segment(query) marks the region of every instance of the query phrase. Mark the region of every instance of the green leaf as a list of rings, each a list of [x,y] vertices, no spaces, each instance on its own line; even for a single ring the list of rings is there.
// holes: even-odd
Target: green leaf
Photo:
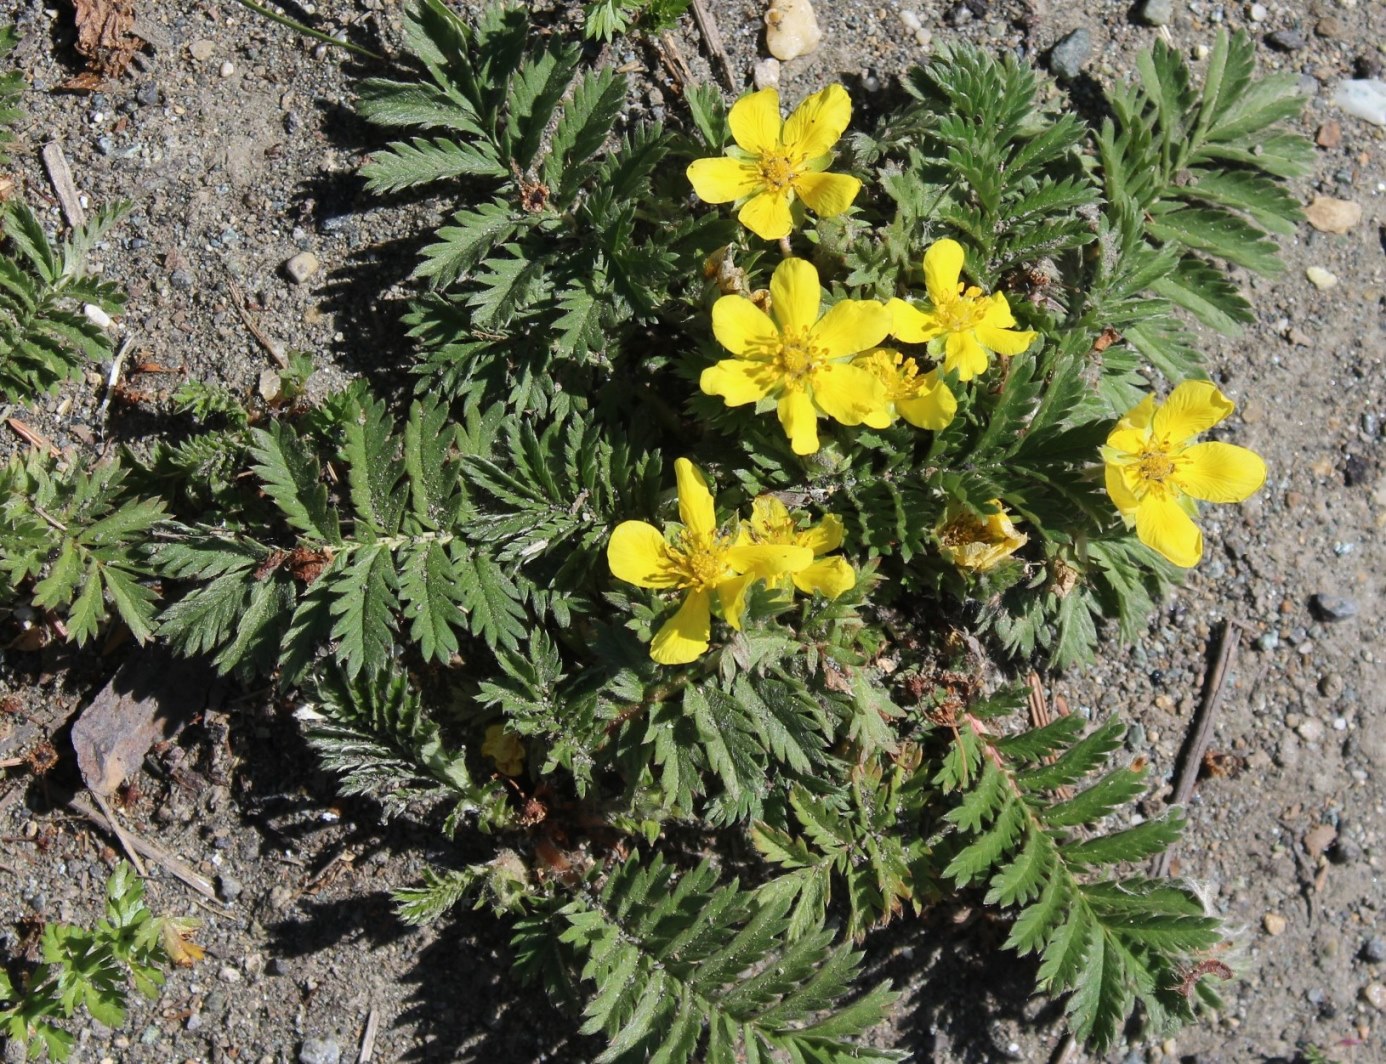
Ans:
[[[398,607],[396,576],[390,551],[379,545],[364,546],[354,553],[331,585],[334,596],[330,611],[334,619],[332,637],[340,641],[336,652],[349,678],[355,679],[364,668],[374,672],[388,664],[393,643],[394,615]]]
[[[467,619],[462,608],[464,598],[458,589],[454,567],[445,549],[436,541],[426,541],[410,548],[403,556],[400,567],[400,595],[409,624],[409,636],[426,659],[446,665],[459,648],[457,633],[467,630]]]
[[[375,153],[361,169],[370,191],[383,194],[407,188],[465,177],[505,178],[509,173],[486,145],[460,142],[439,137],[430,139],[416,137],[409,141],[394,141],[386,149]]]
[[[307,535],[311,542],[332,545],[342,543],[336,514],[329,505],[326,486],[322,482],[319,463],[289,426],[276,420],[267,429],[251,429],[251,452],[256,462],[253,469],[263,483],[265,492],[275,503],[289,524]]]

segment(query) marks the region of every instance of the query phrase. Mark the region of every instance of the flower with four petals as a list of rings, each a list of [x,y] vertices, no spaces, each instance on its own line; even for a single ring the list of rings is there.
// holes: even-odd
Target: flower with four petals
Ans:
[[[608,564],[617,578],[644,588],[683,590],[687,594],[676,614],[663,625],[651,643],[651,658],[661,664],[687,664],[706,652],[709,646],[711,614],[714,593],[725,621],[739,631],[748,588],[757,579],[770,580],[808,568],[815,558],[809,546],[734,542],[730,536],[719,534],[713,499],[702,473],[688,460],[682,457],[675,462],[681,524],[672,528],[669,538],[648,522],[624,521],[614,529],[608,545]]]
[[[1026,351],[1037,335],[1034,331],[1013,329],[1016,324],[1004,294],[983,295],[979,287],[965,285],[960,279],[965,257],[962,246],[952,239],[941,239],[930,246],[923,259],[926,287],[930,303],[924,310],[896,297],[887,304],[893,317],[892,335],[907,343],[928,343],[931,356],[942,357],[942,370],[956,373],[960,381],[967,381],[987,370],[990,352],[1007,357]]]
[[[1203,552],[1203,537],[1193,518],[1197,512],[1196,500],[1226,503],[1244,501],[1264,484],[1267,468],[1258,454],[1244,447],[1217,442],[1195,443],[1193,438],[1225,419],[1235,405],[1208,381],[1186,381],[1177,386],[1161,406],[1149,396],[1117,422],[1101,451],[1105,466],[1106,490],[1129,528],[1134,526],[1139,540],[1177,566],[1188,568],[1198,564]]]
[[[844,538],[843,523],[839,516],[828,514],[817,524],[802,529],[782,501],[772,495],[761,495],[754,500],[750,521],[742,525],[737,542],[807,547],[812,551],[814,561],[805,568],[766,581],[772,587],[787,588],[791,584],[805,594],[819,593],[830,599],[835,599],[856,585],[856,573],[842,555],[826,556],[841,547]]]
[[[831,151],[851,120],[851,102],[842,85],[831,85],[802,101],[786,122],[781,120],[778,91],[772,87],[745,95],[731,107],[727,120],[736,145],[723,156],[696,160],[686,169],[687,176],[699,198],[708,203],[743,202],[737,215],[740,222],[757,235],[770,241],[787,237],[795,226],[791,206],[797,199],[824,218],[840,214],[852,204],[862,185],[855,177],[824,172],[832,160]]]
[[[819,450],[817,419],[820,412],[847,426],[864,423],[882,429],[890,423],[885,387],[873,372],[849,362],[851,356],[878,346],[890,328],[891,316],[882,304],[872,301],[842,300],[820,315],[821,293],[817,270],[805,259],[787,258],[777,266],[770,283],[771,306],[769,315],[744,295],[724,295],[712,307],[713,330],[719,342],[735,356],[704,369],[699,383],[704,393],[722,397],[728,406],[740,406],[769,397],[776,400],[779,418],[796,454],[809,455]]]

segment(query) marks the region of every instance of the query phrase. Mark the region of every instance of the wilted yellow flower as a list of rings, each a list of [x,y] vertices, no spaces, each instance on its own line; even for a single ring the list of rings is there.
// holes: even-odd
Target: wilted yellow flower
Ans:
[[[956,372],[960,381],[967,381],[987,370],[990,352],[1009,357],[1027,350],[1037,333],[1012,329],[1017,324],[1002,293],[985,296],[976,286],[965,286],[960,279],[965,257],[963,248],[955,240],[943,239],[934,243],[924,255],[924,272],[930,306],[923,310],[897,298],[887,304],[893,316],[892,335],[908,343],[928,343],[932,356],[942,356],[944,372]]]
[[[712,597],[715,591],[725,620],[739,631],[747,588],[757,579],[769,579],[804,569],[813,562],[813,551],[804,546],[736,543],[718,533],[713,498],[702,475],[688,459],[681,458],[675,463],[682,526],[675,526],[670,542],[656,527],[642,521],[623,521],[613,532],[607,550],[610,569],[615,577],[642,587],[685,590],[687,594],[677,613],[661,627],[651,644],[651,658],[662,664],[685,664],[698,658],[709,646]]]
[[[771,586],[787,588],[790,582],[805,594],[820,593],[831,600],[856,586],[856,575],[850,564],[840,555],[823,557],[841,546],[843,539],[843,525],[840,517],[828,514],[817,524],[801,529],[785,505],[773,495],[761,495],[754,500],[750,522],[742,526],[737,542],[805,547],[811,550],[815,560],[805,568],[778,576],[768,581]]]
[[[729,407],[748,404],[769,396],[778,399],[778,416],[796,454],[812,454],[820,448],[816,421],[820,412],[845,425],[867,424],[881,429],[890,423],[884,386],[870,371],[848,363],[851,356],[878,345],[890,328],[891,316],[882,304],[872,301],[842,300],[820,317],[821,292],[816,268],[804,259],[786,258],[777,266],[770,283],[770,314],[742,295],[724,295],[713,305],[713,330],[719,342],[737,357],[720,361],[703,371],[700,382],[702,392],[723,397]]]
[[[950,507],[941,523],[934,531],[943,552],[957,567],[977,571],[988,571],[1028,542],[1028,536],[1018,532],[999,500],[991,500],[990,505],[997,507],[996,512],[981,518],[962,507]]]
[[[897,414],[916,427],[938,432],[952,422],[957,410],[957,400],[936,369],[921,375],[915,360],[887,347],[857,355],[852,364],[866,368],[881,381],[885,390],[888,414]]]
[[[518,776],[524,771],[525,757],[525,749],[519,738],[499,724],[492,724],[486,729],[481,750],[482,755],[494,763],[498,771],[504,775],[514,777]]]
[[[727,119],[736,144],[725,156],[695,160],[685,171],[698,197],[709,203],[744,201],[737,215],[742,224],[764,239],[778,240],[789,235],[793,227],[791,204],[797,197],[822,217],[838,215],[849,207],[860,189],[860,181],[854,177],[823,172],[832,161],[831,151],[851,120],[851,102],[842,85],[831,85],[801,102],[787,121],[781,122],[778,91],[772,87],[745,95],[732,106]]]
[[[1203,553],[1203,536],[1191,518],[1198,512],[1195,500],[1240,503],[1264,485],[1267,470],[1261,457],[1247,448],[1218,442],[1194,443],[1194,437],[1222,421],[1235,407],[1210,381],[1184,381],[1173,390],[1164,404],[1157,406],[1149,396],[1117,422],[1102,450],[1107,491],[1129,528],[1133,526],[1140,541],[1176,565],[1190,568],[1198,563]]]

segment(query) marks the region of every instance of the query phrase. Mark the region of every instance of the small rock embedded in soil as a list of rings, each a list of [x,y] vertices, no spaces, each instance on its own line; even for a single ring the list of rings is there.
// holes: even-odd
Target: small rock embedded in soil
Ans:
[[[1327,850],[1328,859],[1334,864],[1342,866],[1354,864],[1361,860],[1363,853],[1360,847],[1349,839],[1339,837]]]
[[[230,902],[234,901],[240,896],[244,889],[243,884],[233,876],[222,874],[217,878],[217,890],[220,897],[224,900]]]
[[[1152,26],[1162,26],[1167,25],[1172,21],[1174,12],[1173,0],[1145,0],[1139,10],[1139,17],[1146,24]]]
[[[1323,123],[1318,129],[1316,137],[1316,144],[1320,147],[1328,149],[1337,148],[1341,143],[1342,138],[1341,125],[1335,120],[1330,120]]]
[[[201,39],[192,43],[189,49],[189,52],[193,59],[199,62],[204,62],[213,56],[215,46],[212,41],[205,39]]]
[[[1093,48],[1091,34],[1085,27],[1080,27],[1061,39],[1050,52],[1049,61],[1050,70],[1057,76],[1067,79],[1077,78],[1091,57]]]
[[[1315,197],[1305,210],[1305,217],[1315,229],[1321,232],[1345,234],[1361,222],[1362,208],[1358,203],[1321,195]]]
[[[1338,282],[1338,278],[1325,268],[1317,266],[1309,266],[1305,272],[1306,278],[1317,288],[1322,291],[1334,287]]]
[[[821,33],[810,0],[772,0],[765,16],[767,50],[777,59],[784,62],[815,51],[821,39]]]
[[[235,72],[234,64],[229,61],[224,61],[219,68],[219,76],[224,79],[230,78]]]
[[[755,65],[753,71],[753,80],[756,89],[776,88],[780,85],[781,63],[776,59],[771,57],[758,61]]]
[[[1374,78],[1345,80],[1340,83],[1335,93],[1334,102],[1347,113],[1377,125],[1386,126],[1386,83]]]
[[[1373,982],[1364,987],[1361,992],[1362,999],[1379,1011],[1386,1011],[1386,985],[1377,982]]]
[[[1325,622],[1340,622],[1356,617],[1359,611],[1358,603],[1352,598],[1333,594],[1317,593],[1311,597],[1310,604],[1315,615]]]
[[[1269,46],[1279,51],[1286,52],[1292,52],[1304,49],[1307,45],[1307,40],[1302,34],[1294,30],[1278,30],[1267,35],[1266,41]]]
[[[135,95],[136,102],[142,106],[153,106],[159,103],[160,95],[158,87],[154,82],[147,82],[137,89]]]
[[[335,1041],[323,1039],[307,1039],[303,1044],[299,1053],[299,1064],[340,1064],[341,1056],[341,1048]]]
[[[295,284],[303,284],[318,272],[320,265],[318,258],[311,252],[305,251],[297,254],[288,260],[285,264],[286,273]]]
[[[1263,918],[1263,926],[1266,932],[1272,936],[1278,936],[1286,930],[1287,922],[1285,918],[1279,914],[1275,913],[1266,913]]]
[[[192,287],[194,283],[194,279],[191,273],[187,270],[183,268],[176,268],[170,275],[170,282],[173,287],[181,289],[188,289]]]
[[[1262,4],[1258,3],[1254,3],[1249,7],[1248,16],[1252,22],[1264,22],[1269,16],[1269,10]]]
[[[1386,960],[1386,939],[1381,936],[1374,935],[1365,942],[1360,952],[1361,957],[1369,963],[1381,963]]]

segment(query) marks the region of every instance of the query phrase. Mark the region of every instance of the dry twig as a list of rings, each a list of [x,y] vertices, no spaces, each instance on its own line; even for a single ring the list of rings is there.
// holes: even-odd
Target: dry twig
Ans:
[[[693,14],[708,50],[728,90],[734,92],[737,88],[733,74],[730,61],[723,44],[718,26],[704,0],[691,0]]]
[[[245,293],[228,273],[226,281],[236,312],[250,333],[279,367],[287,369],[290,365],[280,346],[268,337],[258,326],[248,309]]]
[[[373,1054],[379,1023],[379,1013],[377,1008],[372,1007],[368,1016],[358,1058],[358,1064],[369,1064]]]
[[[43,147],[41,154],[48,175],[69,225],[74,228],[84,225],[87,219],[73,180],[71,171],[60,143],[56,141],[51,141]]]

